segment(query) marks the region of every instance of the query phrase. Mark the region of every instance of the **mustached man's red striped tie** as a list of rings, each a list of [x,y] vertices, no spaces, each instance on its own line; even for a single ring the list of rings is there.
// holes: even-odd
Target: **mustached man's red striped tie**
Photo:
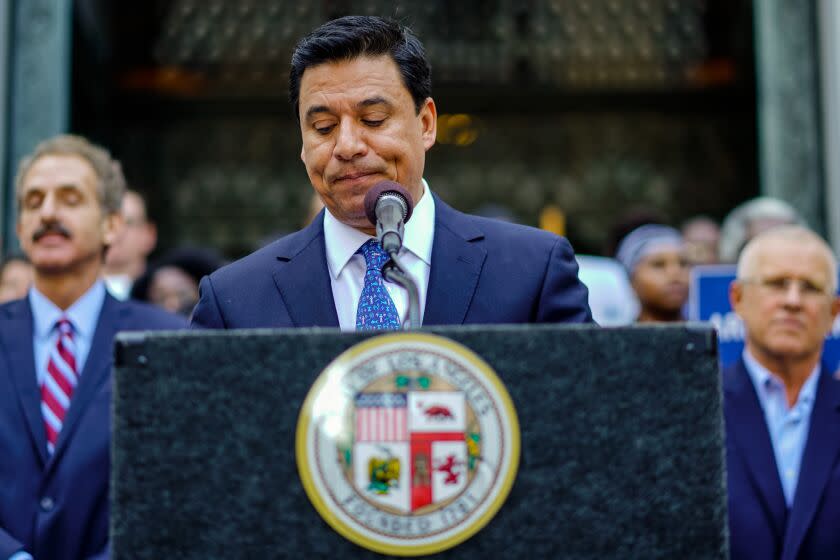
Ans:
[[[56,345],[50,348],[47,366],[47,373],[41,391],[41,409],[45,424],[47,439],[47,447],[50,454],[54,452],[55,446],[64,421],[65,416],[70,404],[71,397],[78,382],[78,373],[75,356],[76,350],[72,326],[67,318],[63,317],[57,322],[58,337]]]

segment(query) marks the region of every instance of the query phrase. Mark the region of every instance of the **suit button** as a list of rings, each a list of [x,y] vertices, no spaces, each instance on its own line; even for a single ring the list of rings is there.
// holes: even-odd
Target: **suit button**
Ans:
[[[45,512],[50,512],[54,507],[54,502],[52,498],[48,497],[43,497],[40,501],[40,505],[41,509]]]

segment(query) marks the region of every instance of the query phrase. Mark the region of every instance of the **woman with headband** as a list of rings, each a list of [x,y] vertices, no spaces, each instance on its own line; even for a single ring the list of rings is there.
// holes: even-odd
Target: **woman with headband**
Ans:
[[[618,247],[616,258],[624,266],[639,302],[640,311],[636,322],[666,322],[683,320],[683,309],[688,297],[689,275],[689,266],[684,253],[684,242],[679,232],[673,228],[656,224],[647,224],[633,230],[623,238]]]

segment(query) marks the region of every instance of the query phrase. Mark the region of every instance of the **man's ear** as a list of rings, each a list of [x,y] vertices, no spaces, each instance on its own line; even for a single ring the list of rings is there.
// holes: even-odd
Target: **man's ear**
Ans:
[[[831,306],[831,317],[836,318],[838,314],[839,311],[840,313],[840,296],[834,296]]]
[[[118,212],[109,212],[102,222],[102,233],[104,244],[109,247],[111,246],[124,226],[124,220],[122,214]]]
[[[155,223],[147,220],[144,225],[146,230],[145,240],[145,244],[143,248],[143,252],[147,257],[154,250],[157,244],[158,235],[157,232],[157,228]]]
[[[743,297],[743,288],[742,284],[735,280],[730,284],[729,291],[729,299],[731,307],[737,314],[741,302]]]
[[[433,146],[436,140],[437,120],[437,112],[434,100],[429,96],[424,102],[418,115],[420,121],[422,138],[425,149],[428,150]]]

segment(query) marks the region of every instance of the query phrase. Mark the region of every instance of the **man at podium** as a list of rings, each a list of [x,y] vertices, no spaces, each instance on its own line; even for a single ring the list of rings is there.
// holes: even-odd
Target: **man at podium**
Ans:
[[[571,246],[564,238],[536,229],[467,215],[454,210],[437,197],[423,178],[425,156],[436,138],[437,108],[431,96],[430,68],[421,43],[408,29],[392,21],[376,17],[350,16],[327,22],[299,42],[291,59],[290,98],[300,124],[302,143],[301,157],[311,182],[326,207],[312,224],[201,280],[201,297],[193,315],[193,326],[208,328],[286,327],[339,327],[344,330],[397,329],[404,325],[409,314],[409,291],[383,279],[381,269],[388,260],[365,209],[365,194],[384,180],[396,182],[406,190],[413,210],[406,224],[398,256],[406,275],[416,283],[419,318],[422,325],[592,321],[585,288],[578,278],[578,269]]]
[[[746,342],[742,360],[725,370],[723,377],[731,552],[731,559],[840,559],[840,372],[835,364],[821,360],[824,339],[831,330],[840,306],[837,294],[837,264],[830,247],[819,237],[801,226],[782,226],[755,237],[742,251],[730,293],[733,306],[746,327]]]

